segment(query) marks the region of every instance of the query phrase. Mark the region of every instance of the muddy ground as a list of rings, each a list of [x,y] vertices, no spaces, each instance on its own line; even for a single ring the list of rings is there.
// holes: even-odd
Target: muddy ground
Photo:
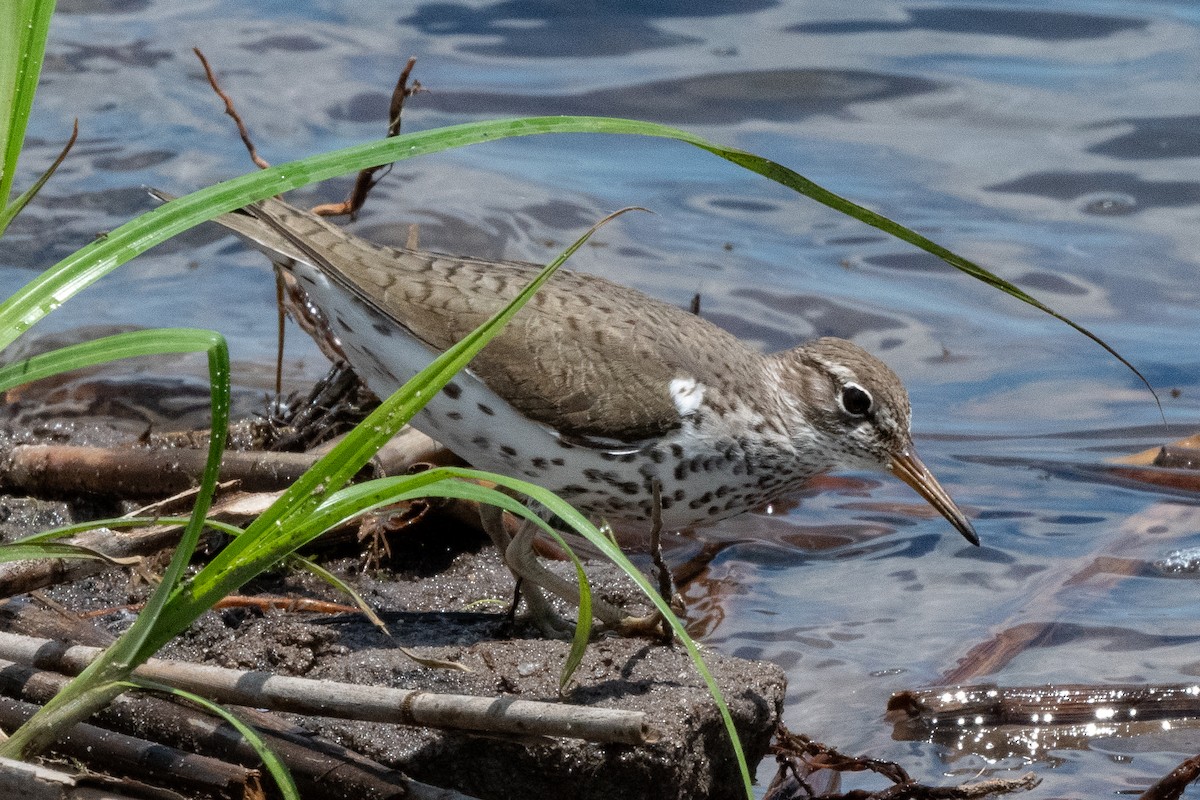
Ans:
[[[567,642],[546,639],[506,614],[514,582],[485,536],[436,512],[388,536],[389,554],[366,566],[361,544],[351,542],[317,552],[318,560],[362,594],[386,622],[390,636],[356,613],[319,614],[240,607],[210,612],[160,655],[170,658],[305,677],[487,697],[507,696],[644,712],[658,740],[642,746],[593,744],[574,739],[477,735],[312,717],[287,717],[308,730],[427,783],[483,798],[733,797],[740,795],[740,780],[726,735],[702,680],[681,646],[601,634],[590,646],[565,695],[559,698],[559,676],[568,648]],[[776,666],[704,652],[708,663],[726,695],[752,765],[762,757],[782,707],[786,679]],[[70,614],[112,609],[83,623],[93,641],[119,633],[133,618],[127,606],[142,600],[149,590],[142,578],[126,569],[110,568],[101,573],[44,590],[32,604],[59,604]],[[71,521],[115,514],[134,504],[101,497],[30,498],[11,494],[0,496],[0,531],[6,539]],[[21,414],[10,414],[7,442],[51,440],[84,444],[126,442],[136,425],[91,425],[40,422],[22,427]],[[245,594],[350,602],[325,583],[304,572],[281,570],[252,581]],[[636,610],[647,608],[632,583],[612,567],[591,563],[589,575],[601,597]],[[468,670],[428,667],[403,654],[401,646],[423,658],[457,663]],[[161,569],[164,556],[148,563]]]

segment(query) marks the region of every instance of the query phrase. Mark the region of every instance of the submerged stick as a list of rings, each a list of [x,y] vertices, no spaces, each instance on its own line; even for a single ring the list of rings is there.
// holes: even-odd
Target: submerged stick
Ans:
[[[1049,724],[1063,725],[1084,723],[1158,720],[1200,717],[1200,692],[1195,684],[1114,684],[1094,685],[1074,684],[1010,687],[983,684],[903,691],[893,694],[888,704],[889,717],[919,718],[925,725],[959,727],[961,719],[969,719],[973,726]]]

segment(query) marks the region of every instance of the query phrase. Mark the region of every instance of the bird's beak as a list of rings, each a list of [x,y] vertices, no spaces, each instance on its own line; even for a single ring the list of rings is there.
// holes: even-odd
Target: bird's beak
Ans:
[[[981,543],[971,523],[949,495],[942,487],[917,455],[912,446],[908,445],[898,453],[892,455],[888,465],[890,470],[898,477],[910,486],[939,512],[971,543],[977,546]]]

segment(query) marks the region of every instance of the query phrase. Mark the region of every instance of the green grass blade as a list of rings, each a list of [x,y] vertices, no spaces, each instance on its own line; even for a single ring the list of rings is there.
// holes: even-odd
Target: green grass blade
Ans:
[[[123,359],[150,355],[204,352],[224,341],[217,333],[202,329],[155,329],[122,333],[69,346],[8,365],[0,368],[0,391],[6,391],[16,386],[66,372]]]
[[[300,800],[300,796],[290,772],[282,761],[269,747],[254,728],[248,725],[226,708],[197,694],[185,690],[151,681],[137,679],[126,684],[127,688],[139,688],[173,696],[192,702],[224,720],[233,727],[255,751],[274,780],[280,793],[285,800]]]
[[[78,134],[78,121],[76,121],[70,138],[56,159],[29,188],[22,192],[20,196],[7,206],[0,206],[0,235],[4,232],[15,216],[37,195],[63,162],[76,141]]]
[[[138,354],[192,351],[206,352],[208,356],[211,397],[211,429],[208,456],[193,510],[180,541],[159,585],[132,626],[98,659],[73,680],[29,720],[0,745],[0,755],[22,760],[43,749],[63,731],[104,705],[121,692],[120,684],[141,661],[137,657],[147,639],[161,626],[159,617],[172,589],[180,582],[206,522],[205,518],[214,496],[228,424],[230,397],[228,348],[223,337],[216,332],[190,329],[167,329],[154,331],[137,331],[73,346],[11,367],[20,374],[42,374],[52,363],[91,364],[104,352]]]
[[[462,480],[467,477],[496,482],[500,477],[489,473],[451,468],[436,468],[413,475],[379,479],[350,486],[332,495],[304,520],[303,526],[291,532],[297,548],[327,531],[365,512],[388,504],[430,497],[451,498],[498,506],[536,524],[556,541],[572,562],[579,588],[578,611],[571,649],[560,673],[560,692],[566,687],[585,654],[586,646],[590,640],[592,613],[592,591],[583,564],[566,541],[543,519],[526,505],[497,490]]]
[[[0,162],[0,209],[7,206],[30,112],[38,83],[50,21],[55,5],[54,0],[10,0],[0,5],[0,143],[3,147],[3,158]]]
[[[89,548],[77,545],[48,542],[39,543],[29,542],[14,542],[0,546],[0,563],[25,560],[68,558],[77,559],[91,559],[104,561],[112,565],[120,565],[125,566],[137,563],[140,559],[136,557],[126,558],[113,557]]]
[[[472,144],[522,136],[555,133],[598,133],[648,136],[684,142],[765,177],[935,255],[951,265],[1070,325],[1112,354],[1149,386],[1143,375],[1098,336],[971,261],[940,246],[916,232],[830,192],[785,166],[745,151],[713,143],[686,131],[654,123],[603,117],[540,117],[477,122],[406,134],[318,155],[233,179],[177,199],[114,230],[108,236],[74,253],[14,294],[0,308],[0,349],[6,347],[19,335],[79,291],[141,252],[188,228],[259,199],[359,169]]]
[[[571,506],[550,492],[533,484],[504,476],[465,468],[439,467],[413,475],[383,478],[354,485],[332,494],[297,528],[287,532],[286,539],[265,543],[263,547],[280,546],[294,549],[302,546],[329,529],[365,511],[390,503],[435,496],[490,503],[535,522],[573,558],[581,591],[579,619],[590,620],[590,590],[580,562],[560,535],[526,505],[509,496],[470,481],[487,481],[500,484],[543,505],[596,547],[630,576],[662,614],[684,645],[714,699],[732,743],[747,791],[751,791],[752,781],[731,714],[720,690],[694,642],[657,590],[611,539]],[[561,686],[566,684],[582,656],[579,626],[560,678]],[[222,585],[196,589],[214,601],[224,595]],[[260,553],[247,557],[275,559],[279,556]]]

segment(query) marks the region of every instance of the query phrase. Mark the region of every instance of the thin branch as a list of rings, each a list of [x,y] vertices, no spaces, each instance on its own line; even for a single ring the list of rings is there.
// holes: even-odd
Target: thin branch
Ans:
[[[247,128],[237,111],[230,96],[221,88],[213,71],[208,61],[201,50],[197,47],[192,49],[203,65],[210,86],[223,101],[225,105],[225,113],[234,120],[242,140],[254,164],[261,169],[268,169],[271,165],[258,154]]]
[[[355,185],[346,199],[340,203],[332,203],[319,205],[311,209],[312,213],[322,216],[338,216],[349,215],[353,220],[364,204],[370,191],[391,170],[391,163],[361,170],[357,175]],[[409,79],[417,57],[410,57],[399,76],[390,100],[387,138],[397,136],[401,130],[401,119],[403,107],[407,98],[424,90],[418,80],[409,85]],[[381,169],[383,174],[375,177]]]

